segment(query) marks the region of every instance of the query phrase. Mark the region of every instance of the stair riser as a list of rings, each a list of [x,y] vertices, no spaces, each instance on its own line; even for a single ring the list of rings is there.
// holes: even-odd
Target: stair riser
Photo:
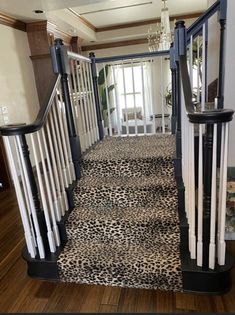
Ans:
[[[170,207],[168,206],[171,205],[172,201],[177,199],[177,192],[175,187],[142,187],[144,188],[132,187],[125,188],[123,187],[82,187],[78,187],[76,195],[74,199],[75,206],[79,207],[82,206],[95,207],[102,206],[106,209],[109,208],[111,209],[115,207],[144,207],[154,205],[158,200],[162,200],[166,207]]]
[[[167,248],[174,250],[179,244],[179,229],[178,222],[166,222],[164,225],[162,221],[154,221],[139,223],[125,221],[125,222],[106,221],[90,220],[86,222],[82,221],[77,223],[75,227],[68,222],[67,227],[68,240],[91,241],[95,240],[104,244],[108,244],[129,245],[142,245],[147,248],[151,247],[154,243],[165,244]],[[92,226],[92,233],[88,233],[91,229]]]
[[[168,159],[160,159],[156,160],[136,160],[128,161],[130,160],[116,161],[83,161],[82,166],[82,176],[87,176],[110,177],[140,177],[149,176],[154,174],[158,176],[167,176],[172,177],[174,173],[174,166],[172,160]]]

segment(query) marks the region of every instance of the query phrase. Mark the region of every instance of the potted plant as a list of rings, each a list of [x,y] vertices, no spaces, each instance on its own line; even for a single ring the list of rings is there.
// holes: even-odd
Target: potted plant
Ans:
[[[108,82],[109,72],[110,65],[107,65],[99,71],[98,82],[100,99],[101,107],[101,111],[104,127],[105,130],[107,131],[109,127],[108,116],[108,105],[107,94],[108,94],[110,109],[109,107],[110,115],[111,115],[115,109],[115,107],[112,107],[110,99],[110,95],[111,91],[116,87],[114,86],[116,85],[112,84],[107,87],[107,91],[106,93],[105,81]],[[105,79],[106,76],[106,81]]]

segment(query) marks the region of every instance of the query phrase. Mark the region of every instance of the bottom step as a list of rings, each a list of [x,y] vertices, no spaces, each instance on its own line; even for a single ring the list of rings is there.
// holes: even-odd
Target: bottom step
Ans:
[[[59,255],[58,264],[59,275],[61,281],[68,282],[95,284],[136,288],[155,289],[175,291],[182,291],[182,279],[179,249],[175,247],[175,251],[170,250],[165,246],[160,244],[152,246],[148,248],[141,246],[135,246],[127,245],[118,247],[117,244],[107,245],[101,243],[91,242],[82,242],[69,240],[66,245],[63,252]]]

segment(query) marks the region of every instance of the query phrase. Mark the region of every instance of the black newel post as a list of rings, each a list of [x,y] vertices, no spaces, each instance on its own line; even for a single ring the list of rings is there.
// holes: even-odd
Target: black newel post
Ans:
[[[51,54],[54,73],[58,74],[59,72],[61,75],[61,80],[63,99],[65,106],[67,123],[71,149],[72,157],[75,168],[76,179],[78,180],[81,177],[80,170],[81,148],[79,136],[76,133],[75,125],[74,120],[71,101],[70,97],[68,81],[68,75],[70,74],[69,61],[67,55],[66,49],[61,39],[56,39],[53,47],[51,47]]]
[[[28,175],[30,187],[32,192],[32,196],[37,217],[40,230],[40,232],[45,250],[46,253],[49,252],[49,246],[47,238],[47,229],[45,220],[44,213],[41,209],[40,203],[38,195],[38,191],[33,170],[31,163],[30,157],[30,153],[28,147],[25,135],[19,135],[20,142],[26,167],[26,170]]]
[[[183,21],[177,21],[175,25],[175,33],[174,38],[175,36],[174,45],[175,52],[176,74],[176,105],[177,119],[176,140],[176,152],[177,158],[181,158],[182,157],[182,153],[181,132],[181,78],[179,68],[179,56],[185,55],[186,53],[186,35],[185,22]]]
[[[99,136],[100,140],[102,140],[104,136],[104,132],[103,128],[101,112],[99,96],[98,87],[98,79],[96,66],[95,59],[95,55],[92,51],[89,55],[89,56],[91,60],[91,66],[93,83],[95,100],[96,110],[97,116],[97,120],[99,132]]]
[[[203,204],[204,208],[203,217],[203,268],[208,270],[209,264],[209,254],[210,234],[210,230],[211,208],[211,197],[212,175],[212,170],[213,148],[213,124],[206,124],[206,130],[204,144],[204,197]]]
[[[176,68],[175,55],[174,50],[173,43],[171,44],[170,53],[170,63],[172,86],[172,93],[171,97],[172,107],[172,113],[171,128],[172,134],[176,134],[177,113],[177,89]]]

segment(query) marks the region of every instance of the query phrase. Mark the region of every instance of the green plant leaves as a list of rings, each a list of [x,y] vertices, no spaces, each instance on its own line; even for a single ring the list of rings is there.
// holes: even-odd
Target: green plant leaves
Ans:
[[[107,64],[104,69],[103,67],[99,72],[98,81],[98,85],[103,85],[105,82],[105,75],[106,73],[106,78],[108,77],[109,71],[109,67]]]

